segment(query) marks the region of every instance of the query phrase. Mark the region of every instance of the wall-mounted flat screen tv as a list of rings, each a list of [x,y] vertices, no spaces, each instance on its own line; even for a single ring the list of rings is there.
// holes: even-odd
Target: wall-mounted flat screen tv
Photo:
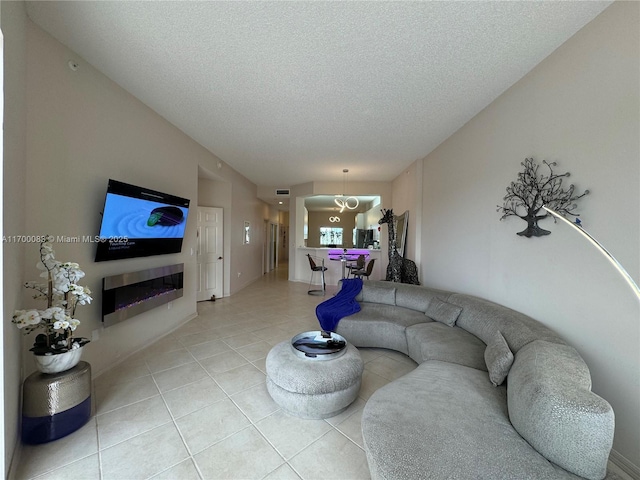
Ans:
[[[108,185],[96,253],[95,262],[176,253],[180,253],[184,238],[190,201],[187,199],[110,179]]]

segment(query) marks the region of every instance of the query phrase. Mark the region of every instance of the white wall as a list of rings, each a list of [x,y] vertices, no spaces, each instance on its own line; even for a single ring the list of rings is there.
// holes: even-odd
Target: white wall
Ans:
[[[578,202],[584,227],[616,256],[636,280],[640,282],[640,90],[640,3],[616,2],[423,160],[423,223],[421,231],[422,276],[426,285],[482,296],[530,315],[553,328],[582,354],[592,373],[593,390],[611,403],[616,415],[615,450],[639,467],[640,461],[640,310],[631,290],[601,254],[570,228],[547,219],[540,224],[553,232],[547,237],[525,238],[515,235],[527,225],[515,216],[500,222],[496,207],[501,204],[506,187],[516,176],[525,157],[558,161],[557,171],[570,171],[578,190],[589,188],[592,193]]]
[[[24,188],[26,144],[26,15],[23,2],[0,2],[2,31],[4,36],[4,72],[3,179],[3,235],[17,235],[24,232],[25,218],[25,192]],[[4,435],[4,474],[8,473],[18,437],[20,403],[22,339],[18,330],[8,321],[23,298],[23,290],[21,286],[24,281],[24,244],[3,243],[3,327]]]
[[[407,238],[405,249],[405,257],[414,261],[419,264],[420,260],[420,249],[417,248],[419,236],[417,234],[420,230],[422,211],[422,199],[421,192],[422,178],[421,171],[423,162],[419,161],[413,163],[401,174],[393,181],[393,189],[392,204],[395,215],[402,215],[404,211],[409,211]]]
[[[230,227],[231,231],[230,241],[231,245],[231,291],[232,295],[253,282],[263,274],[263,259],[264,243],[266,238],[265,219],[274,219],[278,217],[269,206],[257,198],[257,187],[239,174],[232,184],[232,202]],[[242,243],[245,220],[250,222],[251,237],[248,246]]]
[[[26,221],[23,234],[97,235],[108,178],[111,178],[188,198],[194,210],[204,194],[199,195],[198,177],[202,171],[217,172],[222,180],[230,184],[228,209],[224,212],[228,222],[230,269],[243,272],[242,278],[232,278],[227,290],[233,293],[261,275],[262,229],[263,219],[268,217],[264,203],[255,198],[256,186],[229,167],[213,155],[28,20],[27,129],[26,181],[23,187],[26,197]],[[185,263],[185,295],[168,306],[159,307],[102,331],[100,339],[87,345],[84,357],[98,374],[116,362],[174,329],[196,314],[195,288],[196,282],[195,245],[196,216],[190,214],[182,253],[127,260],[94,263],[95,245],[89,243],[55,244],[58,259],[78,261],[86,273],[85,282],[94,292],[94,303],[77,311],[82,324],[78,332],[85,337],[101,327],[101,280],[105,276],[175,263]],[[36,279],[37,245],[27,245],[25,277]],[[246,248],[241,245],[242,220],[251,220],[256,242]],[[69,59],[76,59],[81,66],[75,73],[66,66]]]
[[[230,295],[240,290],[261,276],[263,272],[262,266],[265,241],[265,219],[277,224],[278,218],[277,210],[256,199],[256,186],[247,180],[221,161],[222,167],[214,172],[208,172],[201,168],[198,183],[198,205],[223,208],[224,228],[223,248],[224,282],[224,296]],[[242,244],[244,220],[251,222],[251,243],[248,245]]]
[[[92,236],[98,233],[107,183],[110,178],[191,199],[194,206],[197,192],[197,166],[193,159],[207,155],[202,148],[72,52],[29,21],[28,25],[27,122],[26,220],[25,231],[26,235],[49,234],[57,236]],[[185,263],[185,296],[174,301],[170,311],[166,305],[104,330],[100,339],[86,346],[84,356],[92,365],[94,372],[99,373],[137,349],[175,328],[186,319],[195,315],[195,257],[190,255],[190,248],[195,246],[195,215],[189,215],[183,253],[144,258],[94,263],[95,245],[90,243],[59,243],[54,246],[59,260],[77,261],[86,273],[85,282],[94,293],[93,305],[77,310],[78,317],[82,322],[78,333],[90,337],[93,330],[101,329],[101,279],[106,276],[176,263]],[[26,279],[37,279],[37,245],[27,245]],[[68,59],[76,59],[80,66],[75,72],[67,67]],[[179,169],[174,166],[177,160],[183,163]]]

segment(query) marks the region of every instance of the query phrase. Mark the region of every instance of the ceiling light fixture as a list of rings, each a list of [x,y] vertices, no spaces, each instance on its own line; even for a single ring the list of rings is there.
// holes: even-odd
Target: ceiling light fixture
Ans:
[[[348,169],[343,169],[343,186],[342,195],[337,195],[334,201],[339,208],[340,206],[340,213],[344,212],[345,208],[352,210],[356,209],[359,205],[359,200],[353,196],[345,197],[345,194],[347,182]]]

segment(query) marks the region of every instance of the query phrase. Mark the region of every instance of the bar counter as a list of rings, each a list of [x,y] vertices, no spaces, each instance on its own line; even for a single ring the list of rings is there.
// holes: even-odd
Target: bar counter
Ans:
[[[311,271],[307,255],[308,253],[313,258],[317,265],[321,265],[324,259],[324,266],[328,269],[325,273],[325,278],[327,285],[337,285],[343,275],[343,267],[347,263],[355,262],[360,254],[364,254],[366,259],[365,267],[371,259],[375,259],[374,267],[371,275],[368,279],[375,280],[380,280],[385,278],[386,274],[386,257],[382,258],[381,249],[364,249],[348,248],[346,254],[342,248],[324,248],[298,247],[296,250],[296,281],[303,282],[309,282],[311,275]],[[314,275],[314,285],[320,285],[320,275]]]

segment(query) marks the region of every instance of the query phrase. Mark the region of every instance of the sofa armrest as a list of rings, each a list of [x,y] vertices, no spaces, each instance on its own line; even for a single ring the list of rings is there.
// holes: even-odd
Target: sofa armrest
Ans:
[[[600,480],[606,476],[608,456],[612,447],[614,431],[614,414],[610,404],[590,390],[591,382],[588,368],[576,350],[570,346],[539,340],[526,345],[518,351],[508,377],[508,404],[510,421],[521,436],[550,461],[575,474],[589,479]]]

